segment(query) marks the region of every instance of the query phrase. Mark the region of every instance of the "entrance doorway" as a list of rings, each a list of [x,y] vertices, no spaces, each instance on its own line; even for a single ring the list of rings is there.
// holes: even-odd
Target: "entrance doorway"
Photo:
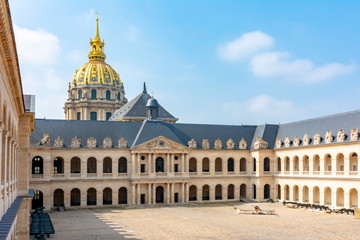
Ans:
[[[162,186],[158,186],[156,189],[156,203],[163,203],[164,201],[164,188]]]

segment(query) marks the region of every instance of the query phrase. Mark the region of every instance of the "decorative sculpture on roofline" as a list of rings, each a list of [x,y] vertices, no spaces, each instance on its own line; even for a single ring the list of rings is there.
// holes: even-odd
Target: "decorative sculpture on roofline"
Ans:
[[[197,143],[193,138],[189,141],[188,142],[188,147],[194,149],[198,148],[197,147]]]
[[[118,144],[119,148],[127,148],[128,144],[128,142],[126,138],[122,137],[118,140]]]
[[[54,147],[63,147],[64,145],[63,137],[62,139],[59,135],[54,141]]]
[[[215,150],[216,149],[222,149],[222,141],[220,139],[216,139],[214,143]]]
[[[87,147],[91,148],[95,148],[96,146],[96,139],[93,137],[89,137],[87,140]]]
[[[73,139],[72,137],[71,143],[71,147],[80,147],[81,143],[81,141],[76,135]]]
[[[316,133],[314,136],[314,145],[316,145],[320,144],[321,140],[321,137],[319,133]]]
[[[289,136],[288,135],[285,139],[284,144],[285,142],[285,147],[290,147],[291,143],[291,140]]]
[[[43,133],[43,137],[38,143],[38,145],[41,145],[50,146],[51,142],[50,135],[49,133]]]
[[[245,139],[243,138],[242,138],[239,143],[239,149],[243,150],[247,149],[247,143]]]
[[[337,142],[344,142],[345,138],[345,132],[341,129],[340,128],[337,134],[337,139],[336,137]]]
[[[226,145],[227,149],[231,150],[235,148],[235,144],[233,140],[232,139],[231,137],[226,143]]]
[[[281,148],[282,146],[282,141],[279,137],[278,139],[277,137],[275,147],[277,148]]]
[[[310,143],[310,138],[308,134],[305,134],[303,138],[303,146],[308,146]]]
[[[264,141],[261,137],[257,137],[255,142],[254,145],[254,149],[264,149],[268,148],[268,142]]]
[[[106,137],[105,139],[104,137],[103,144],[103,148],[111,148],[112,146],[112,139],[110,137]]]
[[[358,128],[352,128],[350,132],[350,140],[353,141],[357,141],[359,136],[358,130],[359,132]]]
[[[210,145],[208,139],[203,139],[202,144],[202,149],[209,149],[210,147]]]
[[[295,136],[294,139],[293,143],[294,147],[296,147],[300,145],[300,141],[301,141],[299,137],[297,136]]]
[[[331,143],[333,140],[332,132],[329,130],[327,132],[326,130],[325,139],[325,143]]]

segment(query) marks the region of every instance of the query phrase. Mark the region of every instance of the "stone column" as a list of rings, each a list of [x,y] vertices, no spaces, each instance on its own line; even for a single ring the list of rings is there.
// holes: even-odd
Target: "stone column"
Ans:
[[[185,154],[185,172],[187,172],[188,174],[189,170],[189,161],[188,154]]]
[[[320,175],[324,176],[322,175],[326,174],[323,172],[326,171],[325,168],[325,159],[321,157],[320,160]]]
[[[64,160],[64,175],[65,179],[69,179],[70,177],[70,162],[71,160],[67,158],[62,159]]]
[[[181,202],[184,203],[185,203],[185,184],[183,181],[181,184]]]
[[[197,186],[196,185],[197,191],[197,197],[196,195],[197,199],[197,202],[202,202],[202,188],[201,188]]]
[[[222,186],[222,200],[227,200],[228,198],[227,194],[227,190],[228,190],[226,185],[224,186]]]
[[[166,155],[166,167],[165,172],[171,172],[170,161],[170,155],[168,152]]]
[[[81,206],[87,206],[87,191],[85,190],[86,191],[81,191],[80,202],[81,200]]]
[[[284,175],[285,169],[285,158],[282,158],[281,161],[281,175]]]
[[[70,192],[64,191],[64,201],[65,207],[69,207],[71,205],[71,201],[70,196],[71,198]]]
[[[189,183],[186,183],[185,185],[186,191],[185,198],[185,202],[188,203],[189,201]]]
[[[314,204],[313,192],[313,188],[310,188],[309,186],[309,192],[308,190],[309,196],[309,203]]]
[[[281,187],[281,200],[283,200],[284,201],[286,197],[285,196],[285,187],[280,185]]]
[[[215,201],[215,187],[213,185],[209,185],[209,200],[211,201]]]
[[[152,184],[150,183],[148,183],[148,204],[152,204],[151,197],[151,188]]]
[[[115,192],[113,189],[112,194],[112,205],[118,205],[119,203],[119,194],[118,189],[115,189]]]
[[[174,187],[175,183],[171,183],[171,203],[174,203],[174,196],[175,192],[174,191]]]
[[[137,197],[137,205],[140,205],[141,203],[141,184],[137,184],[137,195],[136,193]]]
[[[350,175],[350,171],[352,170],[350,165],[350,161],[349,157],[345,156],[347,157],[344,156],[344,175],[350,176],[348,175]]]
[[[152,195],[153,204],[156,204],[156,185],[157,184],[153,183],[153,197]]]
[[[100,190],[96,189],[97,190],[96,194],[97,192],[97,198],[96,202],[97,204],[96,203],[97,206],[101,205],[99,206],[103,205],[103,191],[98,191]]]
[[[116,159],[112,159],[112,170],[113,176],[116,176],[114,177],[118,176],[119,168],[119,160],[115,158]]]
[[[182,153],[181,156],[181,172],[185,172],[185,160],[184,153]]]
[[[170,156],[170,172],[174,172],[174,158],[173,154],[170,154],[169,158]]]
[[[346,193],[344,190],[344,207],[346,208],[350,208],[351,207],[350,204],[350,196],[348,190]]]
[[[227,163],[228,159],[222,159],[222,175],[227,175],[228,171],[227,167]]]
[[[148,173],[151,173],[152,171],[152,165],[151,167],[152,159],[152,153],[149,153],[148,156]]]
[[[169,204],[171,202],[170,197],[170,183],[168,183],[170,182],[166,183],[166,203]]]
[[[103,159],[99,158],[101,159],[97,159],[97,172],[96,170],[97,174],[97,177],[102,177],[103,175]]]
[[[299,157],[299,174],[302,175],[304,170],[303,167],[304,169],[304,159],[302,156],[301,160]]]
[[[235,200],[239,201],[240,199],[240,185],[234,185],[234,200]],[[273,199],[275,199],[274,197]]]
[[[131,191],[132,199],[132,205],[135,205],[136,203],[136,186],[134,182],[132,185],[132,193]]]
[[[335,190],[331,189],[331,205],[333,206],[337,206],[337,192],[335,188]]]
[[[337,169],[337,161],[336,156],[332,156],[331,163],[331,171],[332,169],[331,173],[332,172],[331,174],[334,176],[336,175]],[[345,164],[345,159],[344,162]]]
[[[320,205],[324,205],[325,203],[324,189],[319,189],[320,201],[319,199]]]
[[[309,175],[313,175],[314,167],[314,161],[312,157],[309,157]]]
[[[83,178],[87,177],[87,159],[81,159],[80,162],[81,174],[81,178]]]

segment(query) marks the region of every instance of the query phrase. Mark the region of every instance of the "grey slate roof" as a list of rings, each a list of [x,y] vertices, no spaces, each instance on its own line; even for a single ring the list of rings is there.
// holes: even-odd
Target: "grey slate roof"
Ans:
[[[145,118],[146,116],[146,105],[151,96],[147,93],[145,85],[144,84],[144,89],[142,93],[141,93],[129,102],[127,103],[122,107],[113,113],[114,114],[110,117],[109,121],[116,121],[122,118]],[[162,119],[177,119],[167,111],[159,104],[159,118]]]
[[[287,135],[293,140],[295,136],[303,137],[306,133],[312,138],[315,133],[319,133],[324,138],[326,130],[331,130],[335,138],[339,129],[343,129],[347,135],[345,141],[349,141],[349,135],[351,128],[357,128],[360,124],[360,110],[349,112],[285,124],[275,125],[268,124],[262,125],[221,125],[199,124],[169,123],[161,121],[156,121],[146,120],[142,122],[91,121],[63,120],[54,120],[36,119],[35,126],[35,130],[31,136],[31,145],[36,147],[44,133],[49,133],[53,144],[54,139],[58,136],[64,138],[65,147],[71,146],[71,138],[78,136],[81,140],[82,146],[86,146],[86,140],[90,137],[95,137],[97,141],[98,146],[102,148],[102,142],[105,137],[112,138],[114,147],[117,147],[117,140],[122,137],[128,139],[128,147],[134,147],[160,136],[163,136],[187,147],[189,141],[193,138],[197,143],[197,148],[201,150],[201,144],[203,139],[208,139],[210,144],[211,149],[214,149],[214,143],[216,139],[222,140],[223,149],[226,149],[226,142],[231,138],[235,143],[235,149],[239,149],[239,141],[243,138],[248,142],[248,149],[252,149],[256,138],[260,137],[269,143],[269,149],[273,149],[277,138],[284,140]]]

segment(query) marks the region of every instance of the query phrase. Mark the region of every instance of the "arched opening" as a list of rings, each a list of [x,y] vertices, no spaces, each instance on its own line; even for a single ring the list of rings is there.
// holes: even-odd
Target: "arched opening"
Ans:
[[[126,187],[122,187],[119,189],[118,202],[120,204],[127,204],[127,189]]]
[[[303,191],[302,189],[303,195],[303,200],[301,200],[305,203],[308,203],[309,201],[309,188],[307,186],[303,186]]]
[[[264,199],[269,199],[270,197],[270,185],[269,184],[265,184],[264,187]]]
[[[79,101],[82,97],[82,90],[79,90],[78,93],[78,99]]]
[[[121,96],[119,92],[117,95],[116,93],[117,100],[120,101],[120,98]]]
[[[209,167],[209,159],[208,158],[204,158],[202,164],[202,171],[205,172],[209,172],[210,168]]]
[[[209,192],[210,192],[209,189],[209,185],[204,185],[202,189],[202,200],[208,200],[210,199]]]
[[[195,185],[191,185],[189,188],[189,201],[196,201],[197,199],[197,189]]]
[[[97,162],[96,158],[92,157],[90,157],[89,159],[88,157],[87,164],[87,173],[96,173],[97,171],[97,165],[96,161]]]
[[[32,200],[32,209],[34,209],[38,208],[43,207],[43,193],[40,191],[39,190],[35,190],[34,192],[34,196]]]
[[[339,207],[344,207],[344,190],[342,188],[338,188],[336,194],[336,206]]]
[[[216,158],[215,161],[215,172],[222,172],[222,159],[220,158]]]
[[[277,199],[281,199],[281,185],[279,184],[277,184]]]
[[[246,159],[245,158],[241,158],[240,161],[240,171],[242,172],[246,172]]]
[[[112,159],[110,157],[106,157],[105,159],[104,157],[103,164],[103,173],[112,173]]]
[[[253,171],[255,172],[257,170],[256,165],[256,158],[251,159],[253,160]]]
[[[332,155],[329,154],[325,155],[324,162],[325,160],[325,171],[331,172],[332,170],[332,161],[331,156]]]
[[[71,206],[80,206],[81,200],[81,194],[79,189],[77,188],[75,188],[71,190],[70,203]]]
[[[97,93],[95,89],[94,89],[92,90],[91,91],[91,99],[96,99],[97,97]]]
[[[81,173],[81,162],[80,158],[76,157],[73,157],[71,160],[71,168],[70,166],[71,173]]]
[[[290,171],[290,161],[289,157],[285,157],[285,171]]]
[[[197,170],[197,162],[196,158],[190,158],[189,161],[189,172],[196,172]]]
[[[281,159],[279,156],[277,159],[277,171],[281,171]]]
[[[109,90],[107,90],[106,93],[106,100],[110,100],[111,98],[111,94]]]
[[[97,200],[96,195],[97,195],[96,190],[95,188],[91,188],[87,190],[87,205],[95,205],[97,204]]]
[[[353,208],[357,208],[358,206],[358,192],[357,190],[353,188],[353,189],[350,190],[349,199],[350,197],[350,207]]]
[[[235,185],[231,184],[229,185],[228,186],[228,198],[229,200],[234,199],[234,186]]]
[[[299,199],[299,187],[296,185],[294,185],[293,190],[293,201],[297,201],[298,203]]]
[[[121,157],[119,160],[118,165],[118,173],[127,173],[127,159],[125,157]]]
[[[43,159],[39,156],[37,156],[32,159],[32,174],[43,174]]]
[[[264,167],[264,171],[270,171],[270,159],[266,157],[265,159],[264,157],[264,163],[263,161],[264,166],[262,167]]]
[[[229,158],[227,164],[228,173],[229,172],[234,172],[234,159],[233,158]]]
[[[315,172],[319,172],[320,170],[320,157],[317,155],[316,154],[313,158],[313,171]]]
[[[253,184],[253,199],[257,199],[257,188],[255,184]]]
[[[112,189],[108,187],[104,189],[103,192],[103,205],[111,205],[112,203]]]
[[[157,159],[156,157],[156,172],[164,172],[164,161],[162,157],[158,157]]]
[[[354,172],[358,171],[358,155],[356,153],[352,153],[350,156],[350,165],[349,167],[350,171],[354,171]]]
[[[324,201],[325,205],[327,205],[331,206],[332,204],[331,193],[331,189],[328,187],[327,186],[324,190]]]
[[[55,207],[64,206],[64,191],[61,189],[57,189],[54,191],[53,200],[53,206]]]
[[[219,183],[217,186],[216,184],[215,191],[215,199],[218,200],[222,200],[222,187]]]
[[[284,186],[285,200],[290,200],[290,190],[289,185],[286,185]]]
[[[299,158],[300,157],[296,156],[293,158],[294,163],[293,161],[293,170],[294,172],[298,172],[299,170]]]
[[[313,203],[320,203],[320,191],[319,187],[315,186],[313,189]]]
[[[309,170],[309,158],[306,154],[303,158],[303,170],[304,172],[308,172]]]
[[[244,200],[243,201],[247,199],[246,192],[246,184],[241,184],[240,187],[240,200]]]
[[[336,171],[339,172],[344,172],[344,155],[340,153],[340,154],[337,155],[336,162]]]
[[[56,157],[55,159],[54,157],[53,166],[53,173],[55,174],[59,174],[64,173],[63,162],[65,161],[60,157]]]

